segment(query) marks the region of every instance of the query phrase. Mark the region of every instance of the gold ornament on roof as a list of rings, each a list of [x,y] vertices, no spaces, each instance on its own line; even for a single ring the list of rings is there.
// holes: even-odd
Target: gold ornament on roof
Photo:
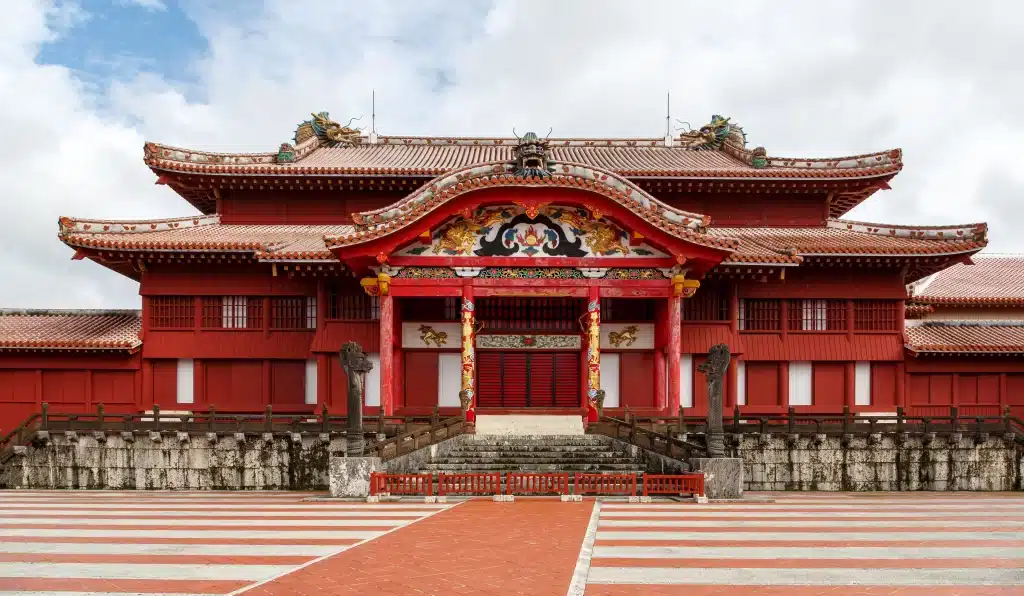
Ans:
[[[299,145],[313,137],[317,137],[330,146],[336,146],[340,145],[347,146],[358,145],[361,141],[361,130],[357,128],[350,128],[351,123],[359,118],[353,118],[344,126],[330,119],[328,112],[323,111],[318,113],[311,113],[312,119],[305,121],[298,126],[295,135],[295,144]]]

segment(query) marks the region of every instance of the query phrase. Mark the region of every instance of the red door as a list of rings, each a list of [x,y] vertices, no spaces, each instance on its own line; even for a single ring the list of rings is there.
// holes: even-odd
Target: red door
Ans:
[[[575,352],[531,352],[527,351],[505,352],[482,351],[477,354],[477,374],[478,408],[575,407],[579,406],[579,355]]]

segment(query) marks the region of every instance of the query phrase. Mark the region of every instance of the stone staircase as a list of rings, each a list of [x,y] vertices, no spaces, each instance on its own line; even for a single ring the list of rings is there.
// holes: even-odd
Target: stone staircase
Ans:
[[[614,446],[609,438],[596,435],[513,435],[468,435],[463,442],[444,455],[432,458],[420,468],[419,473],[451,473],[564,472],[572,474],[576,472],[642,475],[643,463],[627,452]]]

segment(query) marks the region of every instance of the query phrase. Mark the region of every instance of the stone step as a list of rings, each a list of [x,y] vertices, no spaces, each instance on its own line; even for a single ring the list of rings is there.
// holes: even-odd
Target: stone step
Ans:
[[[431,459],[431,463],[442,464],[475,464],[485,466],[489,465],[512,464],[518,465],[547,464],[595,464],[599,465],[612,464],[624,464],[637,465],[635,459],[623,457],[589,458],[567,458],[557,457],[535,458],[508,457],[472,458],[457,458],[443,457]]]
[[[432,471],[439,471],[461,473],[526,472],[560,472],[609,471],[636,472],[640,470],[636,462],[625,464],[586,463],[514,464],[439,463],[427,463],[420,469],[425,472]]]
[[[450,457],[476,457],[499,456],[543,457],[549,456],[584,457],[599,457],[611,455],[620,457],[627,456],[624,452],[607,449],[587,449],[583,450],[577,449],[538,447],[530,449],[513,449],[502,447],[492,447],[476,449],[468,449],[456,448],[444,454]]]
[[[547,436],[525,437],[514,437],[510,438],[473,436],[465,439],[463,445],[467,446],[484,445],[507,445],[512,446],[551,445],[589,447],[603,447],[607,448],[611,446],[610,442],[600,439],[591,439],[590,436],[576,437]]]
[[[515,436],[539,434],[556,434],[584,436],[584,429],[581,414],[561,415],[515,415],[495,415],[479,414],[476,420],[476,432],[482,435],[500,435]]]

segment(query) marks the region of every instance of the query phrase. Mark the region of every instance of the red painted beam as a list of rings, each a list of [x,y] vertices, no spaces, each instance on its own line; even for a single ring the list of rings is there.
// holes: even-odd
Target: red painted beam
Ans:
[[[639,257],[633,258],[611,257],[589,257],[581,258],[559,257],[488,257],[466,256],[461,257],[413,256],[392,256],[388,258],[388,263],[393,266],[454,267],[586,267],[615,268],[669,268],[677,264],[673,258],[659,258]]]

